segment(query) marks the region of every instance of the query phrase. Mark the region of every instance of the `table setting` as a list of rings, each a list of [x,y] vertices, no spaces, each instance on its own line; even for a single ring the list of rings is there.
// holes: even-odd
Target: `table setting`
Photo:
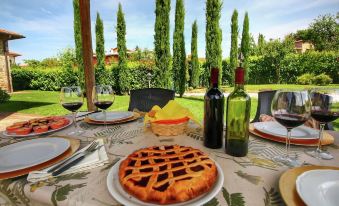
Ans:
[[[102,85],[93,87],[93,103],[102,111],[78,112],[83,103],[83,94],[80,87],[66,87],[61,90],[60,103],[64,108],[70,111],[73,115],[45,117],[26,122],[15,123],[0,134],[0,205],[143,205],[147,206],[158,205],[205,205],[209,206],[226,205],[335,205],[338,201],[336,193],[339,187],[339,132],[323,130],[324,124],[335,119],[321,120],[319,129],[303,125],[311,116],[318,120],[312,113],[327,112],[327,115],[338,116],[336,104],[329,94],[322,91],[315,91],[309,95],[304,91],[294,91],[278,90],[272,102],[272,121],[250,123],[241,121],[242,116],[238,114],[236,121],[230,121],[231,117],[229,111],[239,111],[230,102],[226,108],[226,125],[223,114],[220,122],[220,105],[224,106],[224,97],[220,96],[217,101],[205,95],[204,122],[199,121],[189,108],[182,107],[177,101],[171,100],[163,108],[155,104],[149,112],[127,111],[106,111],[114,102],[115,96],[111,86]],[[245,144],[241,142],[241,152],[227,150],[233,142],[227,131],[244,130]],[[25,134],[20,133],[23,128],[30,128],[29,132]],[[239,122],[248,127],[237,126]],[[328,95],[323,99],[319,94]],[[214,117],[214,124],[205,124],[211,122]]]

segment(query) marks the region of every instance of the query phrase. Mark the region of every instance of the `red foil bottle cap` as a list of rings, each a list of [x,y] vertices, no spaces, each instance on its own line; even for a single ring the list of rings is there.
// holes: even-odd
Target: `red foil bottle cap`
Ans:
[[[243,84],[245,83],[244,76],[245,72],[244,68],[240,67],[237,67],[235,71],[235,84]]]
[[[212,68],[211,71],[211,83],[214,84],[218,84],[219,69],[217,68]]]

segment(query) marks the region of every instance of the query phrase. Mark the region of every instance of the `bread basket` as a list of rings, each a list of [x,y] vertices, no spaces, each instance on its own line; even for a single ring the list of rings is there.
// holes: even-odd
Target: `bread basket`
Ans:
[[[174,136],[182,134],[186,131],[189,120],[188,116],[184,118],[173,120],[163,120],[152,122],[150,122],[150,126],[152,130],[153,133],[159,136]]]

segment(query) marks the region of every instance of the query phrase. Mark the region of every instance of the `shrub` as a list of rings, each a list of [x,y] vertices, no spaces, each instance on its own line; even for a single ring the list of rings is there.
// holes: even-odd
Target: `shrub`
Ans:
[[[319,75],[318,75],[313,78],[313,84],[320,85],[327,85],[331,83],[332,83],[333,80],[327,75],[323,73]]]
[[[307,73],[305,74],[304,74],[298,77],[296,81],[297,84],[306,85],[311,85],[313,82],[313,78],[315,77],[314,74]]]
[[[0,103],[3,103],[9,100],[10,99],[10,95],[6,92],[8,91],[2,90],[0,87]]]

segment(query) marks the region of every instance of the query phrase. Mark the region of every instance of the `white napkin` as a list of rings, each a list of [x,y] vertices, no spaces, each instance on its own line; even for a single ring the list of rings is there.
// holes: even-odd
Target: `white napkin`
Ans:
[[[85,157],[85,158],[78,163],[59,175],[63,175],[83,171],[102,166],[107,163],[109,163],[107,154],[104,146],[101,146],[105,144],[104,143],[102,139],[97,139],[99,140],[95,140],[99,143],[98,145],[99,149],[86,156]],[[55,165],[52,166],[39,171],[34,171],[30,172],[27,178],[28,182],[37,182],[39,181],[48,179],[52,177],[51,173],[47,173],[47,171]],[[90,146],[88,144],[87,146],[76,152],[74,155],[81,152],[85,150]]]

